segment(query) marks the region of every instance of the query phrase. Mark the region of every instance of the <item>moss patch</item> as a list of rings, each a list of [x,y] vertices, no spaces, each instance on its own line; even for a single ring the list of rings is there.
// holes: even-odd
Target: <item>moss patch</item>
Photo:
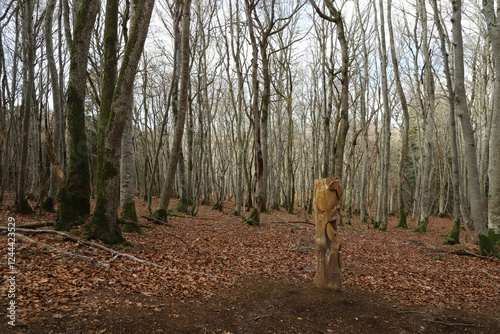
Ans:
[[[249,217],[243,220],[244,221],[249,225],[254,226],[258,226],[260,225],[260,221],[259,212],[257,208],[253,208]]]
[[[455,221],[452,228],[450,235],[444,240],[444,244],[451,244],[449,245],[459,244],[460,242],[460,221]]]
[[[137,225],[124,223],[124,224],[121,225],[121,231],[124,233],[130,233],[137,232],[137,233],[142,235],[146,235],[145,231],[139,226]]]
[[[73,207],[73,203],[72,196],[68,193],[66,185],[59,190],[57,194],[57,199],[58,205],[56,213],[54,230],[62,231],[70,231],[78,219],[78,216]]]
[[[124,219],[128,219],[135,222],[138,222],[138,219],[135,206],[135,202],[130,202],[124,204],[121,209],[121,218]]]
[[[49,196],[49,197],[46,198],[42,205],[43,210],[47,212],[55,212],[54,202],[53,198]]]
[[[419,223],[417,227],[414,231],[414,232],[423,233],[427,232],[427,228],[428,228],[429,221],[428,217],[419,222]]]
[[[496,248],[494,244],[492,239],[489,236],[480,234],[478,237],[481,254],[481,255],[485,256],[490,255],[495,255],[499,258],[500,258],[500,254],[498,250]]]
[[[500,234],[495,234],[493,230],[489,230],[488,235],[489,237],[495,245],[499,245],[500,247]]]
[[[187,199],[181,199],[176,209],[178,212],[187,213],[188,213],[188,206],[189,204]]]
[[[25,198],[20,202],[16,201],[15,204],[16,207],[20,214],[26,215],[29,214],[33,212],[33,210],[29,204],[28,200]]]
[[[167,222],[168,213],[167,210],[163,209],[157,209],[154,214],[154,218],[161,220],[165,222]]]
[[[404,206],[400,206],[399,213],[399,219],[398,224],[394,227],[399,228],[401,228],[408,229],[406,220],[407,216],[405,211]]]
[[[128,241],[122,236],[118,223],[115,228],[114,226],[113,228],[105,215],[100,215],[98,216],[94,215],[92,222],[86,225],[85,230],[84,237],[87,239],[97,239],[102,241],[106,244],[111,245],[117,245]]]

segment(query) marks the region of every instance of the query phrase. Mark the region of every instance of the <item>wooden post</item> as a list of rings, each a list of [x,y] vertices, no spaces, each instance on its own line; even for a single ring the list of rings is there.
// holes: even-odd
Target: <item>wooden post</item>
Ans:
[[[316,220],[316,243],[317,259],[316,276],[313,282],[317,288],[341,291],[342,282],[341,279],[341,264],[340,257],[341,241],[337,229],[343,189],[342,184],[339,178],[333,178],[315,179],[314,205]]]

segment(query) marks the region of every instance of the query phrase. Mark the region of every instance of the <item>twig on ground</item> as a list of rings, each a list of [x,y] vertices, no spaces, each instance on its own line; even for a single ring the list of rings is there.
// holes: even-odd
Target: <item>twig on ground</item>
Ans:
[[[468,251],[464,249],[457,249],[455,250],[450,251],[447,253],[458,255],[472,256],[480,258],[485,259],[488,257],[484,256]]]
[[[42,221],[40,222],[36,222],[28,223],[20,225],[16,225],[16,228],[20,228],[33,229],[41,227],[55,226],[55,222]]]
[[[100,267],[107,267],[95,259],[91,257],[73,253],[63,251],[50,245],[33,239],[26,236],[22,234],[17,234],[16,232],[16,238],[24,242],[34,243],[39,245],[43,247],[60,253],[63,255],[71,256],[81,258],[90,261]]]
[[[448,326],[454,326],[473,327],[489,327],[487,326],[483,326],[474,324],[460,323],[451,323],[442,321],[438,321],[429,319],[422,319],[425,321],[438,324],[442,324]]]
[[[174,226],[170,224],[159,219],[153,217],[145,216],[142,215],[140,216],[148,220],[149,221],[155,222],[159,224],[165,225],[169,227],[173,227]]]
[[[307,246],[302,244],[303,239],[301,238],[300,237],[298,244],[289,248],[288,251],[299,251],[305,253],[307,253],[309,249],[313,248],[313,246]]]
[[[293,225],[296,224],[306,224],[310,225],[315,226],[315,224],[307,221],[288,221],[281,217],[282,216],[276,215],[275,216],[277,217],[283,221],[284,222],[271,222],[271,224],[275,224],[284,223],[290,225],[291,225],[298,228],[305,228],[303,227],[295,226]]]
[[[18,236],[19,233],[36,234],[53,234],[62,236],[81,245],[82,245],[103,250],[113,255],[120,257],[124,257],[137,262],[157,267],[163,269],[169,269],[169,268],[158,264],[153,262],[143,260],[136,257],[132,255],[119,252],[99,244],[83,240],[80,239],[72,235],[62,232],[54,230],[33,230],[20,228],[16,228],[16,235]],[[0,230],[7,230],[7,227],[0,227]]]

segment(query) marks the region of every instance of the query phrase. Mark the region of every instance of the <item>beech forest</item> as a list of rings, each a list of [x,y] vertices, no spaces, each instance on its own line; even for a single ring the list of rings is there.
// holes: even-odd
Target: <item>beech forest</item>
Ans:
[[[500,2],[489,0],[0,0],[0,247],[3,260],[2,327],[20,333],[307,333],[496,332],[500,319]],[[328,292],[312,287],[320,235],[314,180],[335,177],[339,179],[337,227],[342,243],[342,288]]]

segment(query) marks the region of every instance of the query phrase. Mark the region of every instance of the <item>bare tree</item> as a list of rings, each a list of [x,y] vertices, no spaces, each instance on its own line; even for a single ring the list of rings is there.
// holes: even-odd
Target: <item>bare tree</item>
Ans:
[[[27,199],[26,194],[28,155],[30,127],[30,117],[33,106],[34,80],[35,52],[35,48],[33,26],[33,0],[26,0],[22,2],[22,18],[23,52],[23,94],[21,110],[22,128],[22,145],[18,185],[16,196],[16,203],[20,212],[26,214],[32,211]]]
[[[168,163],[166,180],[161,195],[159,205],[155,213],[156,216],[165,220],[167,216],[167,211],[170,200],[173,194],[173,190],[180,152],[184,130],[185,117],[188,105],[190,62],[190,48],[189,43],[190,19],[190,15],[191,0],[184,0],[182,8],[182,34],[181,45],[182,55],[179,98],[179,111],[177,117],[175,128],[174,139],[171,149],[170,158]]]
[[[134,81],[137,71],[138,64],[142,54],[149,27],[152,12],[154,5],[154,0],[138,0],[135,9],[134,21],[126,47],[113,95],[111,109],[106,127],[103,150],[101,152],[102,156],[101,167],[98,172],[96,205],[92,222],[89,227],[88,233],[90,238],[97,238],[109,244],[114,244],[125,241],[118,226],[117,210],[119,205],[120,183],[120,168],[121,148],[123,132],[127,121],[130,117],[133,104],[133,95]],[[109,7],[111,16],[117,14],[117,4]],[[116,21],[111,20],[106,23],[114,25]],[[110,61],[108,65],[112,66],[114,62]],[[116,0],[107,0],[112,3]],[[114,26],[110,29],[114,30]]]
[[[451,179],[453,191],[453,209],[454,225],[447,242],[452,244],[459,243],[461,215],[460,206],[460,186],[459,182],[460,178],[460,174],[457,138],[455,104],[455,95],[449,63],[449,55],[446,46],[444,31],[438,14],[437,1],[433,0],[434,18],[440,39],[440,46],[443,57],[444,68],[446,79],[448,93],[449,107],[449,122],[450,142],[452,173]]]
[[[65,187],[59,190],[57,197],[58,204],[55,228],[59,230],[70,230],[77,221],[90,213],[90,173],[88,157],[88,149],[85,125],[85,103],[87,68],[90,40],[99,7],[99,0],[83,0],[76,18],[74,32],[70,53],[71,57],[69,79],[67,93],[67,120],[69,140],[69,155],[68,170]]]
[[[47,64],[48,66],[52,91],[53,115],[53,142],[54,152],[59,163],[61,162],[62,158],[62,137],[62,119],[61,90],[59,82],[59,73],[58,73],[54,57],[53,37],[52,24],[54,18],[53,15],[56,3],[56,0],[49,0],[47,3],[44,22],[45,34],[45,42],[47,54]],[[54,211],[54,201],[57,194],[58,176],[54,166],[51,170],[49,195],[45,201],[44,206],[45,210],[50,211]]]
[[[453,15],[452,19],[453,25],[453,39],[455,46],[455,100],[457,107],[458,116],[462,126],[462,132],[465,144],[464,147],[467,166],[467,177],[471,215],[478,238],[482,254],[498,253],[488,235],[486,201],[480,190],[476,145],[474,137],[474,131],[471,122],[471,118],[467,103],[467,98],[465,88],[465,79],[463,41],[462,32],[461,17],[462,5],[461,0],[453,0]]]
[[[334,5],[332,0],[325,0],[324,2],[329,11],[331,16],[325,15],[316,4],[314,0],[310,0],[310,2],[320,17],[336,24],[337,30],[337,38],[341,46],[342,60],[341,72],[342,74],[341,80],[342,86],[340,101],[341,107],[341,124],[340,133],[337,144],[335,167],[332,176],[337,176],[342,180],[344,161],[344,153],[349,126],[348,110],[349,108],[349,53],[347,40],[345,35],[344,20],[341,13]]]
[[[497,9],[497,13],[494,9],[495,5],[495,0],[483,0],[483,10],[488,28],[488,34],[491,42],[495,68],[495,76],[493,96],[493,117],[491,121],[491,133],[490,142],[489,180],[488,225],[490,230],[498,237],[500,234],[500,144],[500,108],[500,24],[498,2],[496,3]]]
[[[407,100],[402,86],[399,67],[398,57],[395,46],[392,19],[392,0],[388,0],[387,5],[387,15],[389,35],[390,42],[391,56],[394,74],[394,77],[403,115],[403,124],[401,149],[398,173],[398,187],[399,209],[399,220],[397,227],[407,228],[406,218],[407,214],[405,209],[403,192],[404,192],[403,186],[405,182],[405,166],[407,157],[409,137],[409,131],[410,121]]]

